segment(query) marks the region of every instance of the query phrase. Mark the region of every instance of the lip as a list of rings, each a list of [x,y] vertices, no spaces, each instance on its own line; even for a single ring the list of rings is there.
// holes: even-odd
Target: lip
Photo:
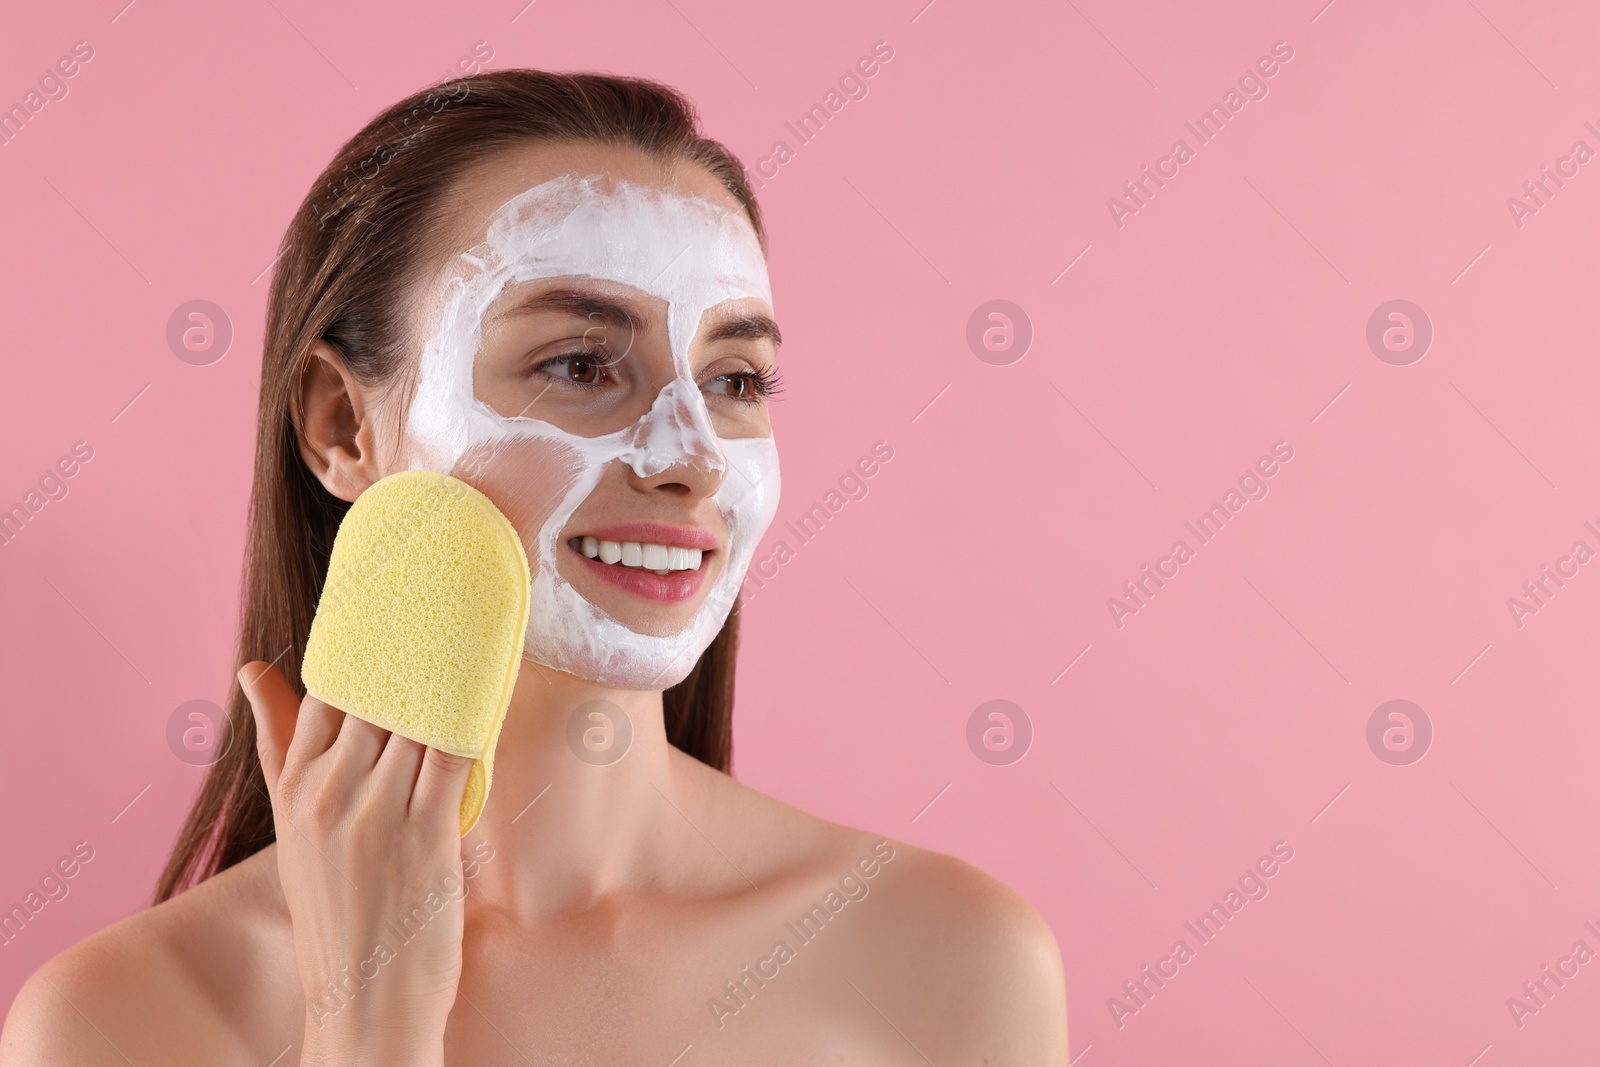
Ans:
[[[567,545],[580,562],[599,578],[639,597],[661,603],[681,603],[693,597],[700,588],[709,569],[710,555],[704,556],[700,568],[693,570],[673,571],[663,575],[658,575],[646,569],[605,563],[597,559],[592,559]]]
[[[650,522],[632,522],[591,529],[574,531],[565,535],[565,540],[587,536],[608,541],[650,543],[713,551],[719,547],[719,539],[713,532],[702,528]]]

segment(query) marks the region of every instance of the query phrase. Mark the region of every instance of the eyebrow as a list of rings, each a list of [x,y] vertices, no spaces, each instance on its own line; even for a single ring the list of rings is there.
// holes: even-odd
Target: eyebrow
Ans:
[[[495,318],[546,311],[564,312],[575,316],[595,320],[619,329],[626,328],[637,334],[648,332],[648,322],[638,316],[623,302],[585,290],[563,288],[552,290],[524,299],[496,314]],[[720,320],[710,328],[705,338],[705,344],[730,339],[767,339],[776,347],[782,344],[781,330],[770,316],[758,313],[736,315]]]
[[[518,314],[546,311],[564,312],[579,317],[598,320],[609,326],[630,329],[634,334],[646,332],[648,325],[647,321],[634,314],[628,306],[620,301],[591,292],[575,289],[557,289],[523,299],[495,315],[496,319]]]
[[[782,342],[781,333],[777,324],[771,317],[759,313],[739,315],[722,320],[711,327],[705,339],[706,343],[727,339],[749,338],[770,340],[774,347],[781,346]]]

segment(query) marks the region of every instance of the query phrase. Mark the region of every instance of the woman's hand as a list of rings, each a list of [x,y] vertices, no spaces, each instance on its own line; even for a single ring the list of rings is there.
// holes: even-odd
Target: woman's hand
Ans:
[[[279,670],[256,660],[237,674],[255,716],[259,753],[274,812],[279,874],[292,922],[297,965],[306,1001],[306,1029],[301,1064],[442,1065],[445,1024],[454,1002],[462,965],[463,883],[458,812],[472,760],[444,753],[374,726],[309,696],[300,702]]]

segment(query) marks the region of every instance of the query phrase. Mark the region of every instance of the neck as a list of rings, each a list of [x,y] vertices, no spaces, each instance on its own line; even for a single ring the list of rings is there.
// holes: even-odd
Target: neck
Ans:
[[[605,894],[651,882],[669,862],[667,843],[677,835],[663,831],[667,817],[676,818],[673,749],[666,737],[661,692],[611,689],[524,659],[497,745],[490,795],[477,825],[462,844],[465,858],[484,858],[469,885],[480,904],[528,917],[583,904]]]

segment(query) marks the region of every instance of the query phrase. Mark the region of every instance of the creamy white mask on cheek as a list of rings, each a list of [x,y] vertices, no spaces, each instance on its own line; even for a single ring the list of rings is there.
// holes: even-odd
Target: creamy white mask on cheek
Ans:
[[[441,316],[421,355],[417,391],[408,414],[409,467],[455,474],[482,489],[515,520],[526,503],[507,501],[500,486],[516,481],[520,462],[530,485],[543,485],[542,520],[521,530],[534,577],[524,657],[620,689],[662,689],[683,680],[724,624],[758,543],[775,514],[780,486],[777,451],[772,437],[722,439],[716,434],[703,397],[690,372],[688,349],[706,310],[736,298],[771,299],[764,258],[747,218],[713,201],[608,178],[563,175],[508,200],[491,219],[485,241],[463,256],[445,288]],[[649,411],[631,426],[603,436],[581,437],[532,416],[504,417],[473,395],[474,368],[484,314],[507,286],[544,278],[582,276],[622,283],[666,301],[668,333],[675,375],[657,394]],[[587,600],[557,572],[561,530],[615,460],[627,464],[639,477],[651,477],[682,463],[725,474],[714,501],[727,526],[724,568],[689,624],[675,635],[655,636],[634,631]],[[552,493],[550,469],[528,469],[540,460],[565,466]]]

